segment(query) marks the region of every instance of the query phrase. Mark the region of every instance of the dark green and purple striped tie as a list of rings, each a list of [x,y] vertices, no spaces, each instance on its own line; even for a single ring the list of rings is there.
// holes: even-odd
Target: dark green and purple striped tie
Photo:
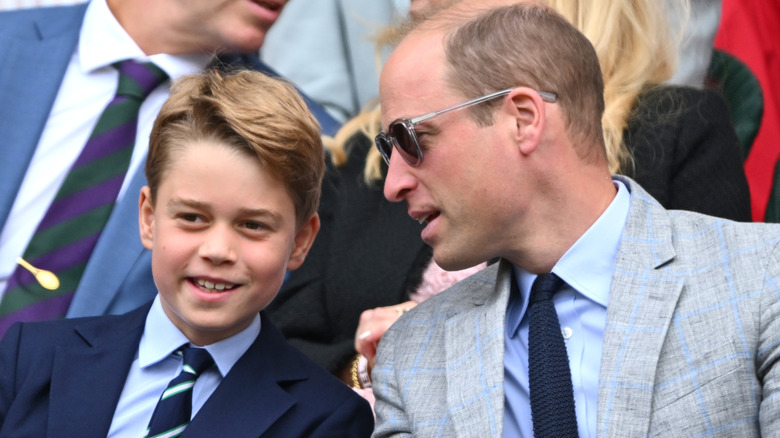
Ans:
[[[152,64],[126,60],[113,65],[120,72],[116,95],[104,110],[80,155],[73,165],[25,251],[23,258],[36,267],[54,272],[60,279],[60,287],[53,291],[44,289],[28,271],[19,266],[9,279],[0,306],[0,337],[15,321],[32,321],[62,318],[66,313],[91,253],[108,219],[127,172],[135,141],[139,109],[144,99],[158,86],[167,79],[166,73]]]

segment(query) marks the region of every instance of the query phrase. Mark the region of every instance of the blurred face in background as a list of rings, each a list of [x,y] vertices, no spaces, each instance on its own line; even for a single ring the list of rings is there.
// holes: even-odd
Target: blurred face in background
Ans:
[[[216,51],[221,51],[247,53],[257,52],[263,44],[266,34],[272,25],[278,18],[287,0],[179,0],[179,8],[185,13],[184,17],[191,30],[202,37],[200,44],[204,47],[209,47]]]
[[[137,0],[124,1],[118,0],[108,0],[109,7],[119,22],[147,55],[162,53],[174,54],[257,53],[263,44],[267,32],[278,18],[288,0],[155,0],[150,4],[134,4]]]

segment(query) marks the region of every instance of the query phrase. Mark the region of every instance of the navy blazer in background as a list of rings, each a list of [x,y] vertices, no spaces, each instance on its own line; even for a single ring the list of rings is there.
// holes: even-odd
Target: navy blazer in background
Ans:
[[[0,228],[7,219],[39,140],[71,57],[76,47],[87,4],[78,4],[73,6],[38,8],[0,12],[0,59],[3,66],[0,70]],[[152,299],[156,293],[151,273],[151,253],[141,246],[138,228],[138,194],[146,182],[142,164],[132,176],[124,197],[116,204],[88,263],[68,312],[68,317],[123,313],[137,307]],[[272,75],[276,75],[254,55],[220,56],[217,63],[233,68],[251,68]],[[333,134],[340,126],[323,108],[304,96],[323,128],[324,133]]]
[[[131,364],[136,354],[150,304],[124,315],[69,319],[36,323],[14,324],[0,343],[0,437],[106,437]],[[367,402],[346,386],[288,344],[266,316],[261,312],[262,328],[259,336],[226,376],[193,419],[181,437],[369,437],[373,428],[373,414]]]

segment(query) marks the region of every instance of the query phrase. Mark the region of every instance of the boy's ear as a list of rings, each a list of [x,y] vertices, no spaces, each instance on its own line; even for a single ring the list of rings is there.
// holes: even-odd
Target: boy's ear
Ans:
[[[151,250],[153,246],[154,239],[153,236],[154,214],[154,207],[152,203],[150,189],[148,186],[144,186],[141,190],[139,198],[139,227],[141,242],[146,249]]]
[[[287,269],[290,271],[294,270],[300,267],[309,251],[320,228],[320,222],[318,214],[316,212],[310,219],[301,225],[294,239],[294,244],[288,263]]]

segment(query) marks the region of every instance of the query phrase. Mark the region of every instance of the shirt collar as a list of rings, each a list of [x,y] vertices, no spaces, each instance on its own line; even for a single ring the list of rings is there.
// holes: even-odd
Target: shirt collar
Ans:
[[[140,61],[151,61],[166,72],[170,78],[176,79],[182,76],[195,73],[206,67],[213,60],[213,55],[207,54],[176,55],[158,54],[147,56],[119,23],[109,8],[105,0],[93,0],[88,4],[81,30],[77,51],[78,60],[82,70],[85,74],[110,65],[118,61],[129,59],[134,59]]]
[[[168,357],[184,344],[189,344],[189,339],[169,320],[162,307],[159,295],[154,301],[147,317],[143,334],[140,341],[138,353],[139,367],[144,368],[153,365]],[[248,350],[259,334],[261,329],[261,323],[259,314],[257,314],[249,326],[240,332],[228,338],[204,347],[210,353],[223,377],[227,374],[244,353]]]
[[[552,272],[556,274],[575,290],[605,307],[607,306],[612,277],[614,272],[621,235],[627,219],[630,202],[630,196],[626,187],[621,181],[612,180],[619,192],[605,211],[599,218],[574,244],[553,267]]]
[[[630,192],[620,180],[612,180],[618,190],[617,194],[608,207],[591,227],[571,246],[551,270],[566,282],[568,286],[589,299],[605,307],[608,303],[609,293],[621,237],[628,215],[630,204]],[[513,269],[519,293],[513,291],[509,301],[507,315],[507,333],[512,336],[516,334],[527,308],[531,287],[537,275],[515,265]]]

